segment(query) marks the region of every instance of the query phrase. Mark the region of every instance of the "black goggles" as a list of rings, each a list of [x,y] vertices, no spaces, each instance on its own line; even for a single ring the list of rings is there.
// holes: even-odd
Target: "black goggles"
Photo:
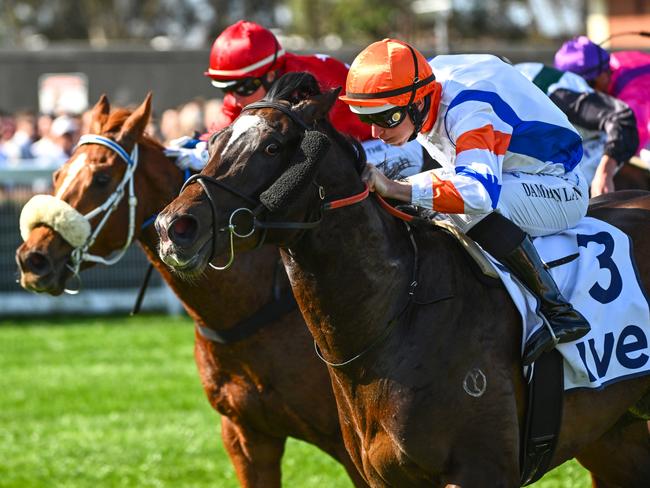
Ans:
[[[368,124],[373,124],[383,128],[393,128],[402,123],[406,116],[407,112],[407,107],[395,107],[388,110],[376,113],[368,114],[357,114],[361,122]]]
[[[232,85],[225,87],[220,89],[225,93],[236,93],[236,94],[244,97],[249,96],[256,92],[262,84],[262,80],[259,78],[245,78]]]

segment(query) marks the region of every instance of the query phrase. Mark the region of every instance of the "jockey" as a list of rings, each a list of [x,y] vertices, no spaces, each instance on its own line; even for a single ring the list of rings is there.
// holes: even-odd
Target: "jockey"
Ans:
[[[211,49],[208,68],[204,74],[211,79],[212,84],[224,92],[222,115],[215,126],[210,128],[211,133],[233,123],[243,107],[262,99],[274,81],[287,72],[305,71],[311,73],[318,81],[322,88],[335,88],[344,84],[348,69],[344,63],[325,55],[299,56],[285,51],[271,31],[253,22],[240,21],[225,29],[215,40]],[[370,131],[367,126],[351,115],[343,103],[338,102],[330,112],[331,121],[335,128],[360,140],[370,139]]]
[[[614,191],[613,177],[618,169],[635,154],[638,144],[636,121],[633,111],[623,102],[602,92],[596,91],[580,76],[568,71],[564,72],[538,63],[520,63],[514,67],[536,85],[562,110],[583,138],[583,157],[580,163],[580,168],[587,180],[591,185],[591,197]]]
[[[588,202],[588,185],[577,166],[582,156],[581,139],[566,117],[549,99],[508,64],[491,55],[440,55],[428,63],[418,51],[402,41],[385,39],[369,46],[355,58],[348,75],[345,95],[340,97],[360,119],[372,127],[372,135],[390,144],[399,145],[416,138],[444,167],[412,176],[406,181],[391,181],[370,165],[362,175],[370,188],[384,196],[447,214],[458,227],[504,265],[540,299],[540,310],[550,327],[542,327],[529,340],[524,352],[524,364],[530,364],[557,344],[577,340],[591,330],[587,320],[565,300],[527,235],[541,236],[559,232],[575,225],[586,213]]]
[[[301,56],[286,52],[272,32],[254,22],[240,21],[225,29],[215,40],[211,49],[208,68],[204,74],[211,79],[212,84],[224,92],[223,107],[218,120],[208,131],[214,132],[230,124],[240,113],[242,108],[263,98],[274,81],[287,72],[309,72],[317,79],[322,90],[344,86],[348,71],[348,66],[336,59],[326,55]],[[394,148],[372,138],[370,128],[350,112],[343,102],[337,101],[329,113],[331,122],[336,129],[361,141],[365,148],[368,161],[382,166],[384,171],[392,170],[402,176],[419,172],[423,162],[423,150],[417,143],[404,148]]]
[[[599,45],[594,43],[585,36],[579,36],[564,43],[555,56],[555,67],[560,70],[573,72],[584,78],[595,90],[606,93],[623,101],[631,108],[636,117],[638,136],[638,147],[636,151],[646,163],[650,165],[650,98],[647,94],[650,90],[650,54],[637,51],[622,51],[610,54]]]

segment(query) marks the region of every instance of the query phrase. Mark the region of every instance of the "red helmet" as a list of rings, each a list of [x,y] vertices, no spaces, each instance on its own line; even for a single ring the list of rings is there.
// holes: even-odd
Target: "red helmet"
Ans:
[[[212,79],[214,85],[221,88],[231,85],[239,79],[253,77],[260,77],[273,69],[283,57],[285,52],[272,32],[256,23],[245,21],[239,21],[224,30],[214,42],[210,52],[209,68],[204,74]]]

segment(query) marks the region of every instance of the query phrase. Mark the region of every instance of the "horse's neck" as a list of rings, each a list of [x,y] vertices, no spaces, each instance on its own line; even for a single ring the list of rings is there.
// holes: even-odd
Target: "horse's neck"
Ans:
[[[314,337],[326,356],[333,361],[344,360],[357,353],[386,329],[389,321],[397,316],[408,301],[408,288],[412,275],[414,255],[403,223],[382,214],[375,202],[368,200],[358,204],[326,213],[319,228],[305,235],[301,241],[282,254],[298,302]],[[349,186],[346,195],[351,195],[358,184]]]
[[[237,256],[234,264],[229,270],[221,272],[208,268],[201,276],[190,282],[183,280],[171,271],[160,259],[157,251],[159,239],[152,223],[146,228],[139,231],[138,239],[147,257],[181,301],[192,318],[203,326],[219,329],[227,329],[249,316],[260,306],[270,299],[278,256],[277,250],[267,247]],[[138,204],[143,206],[145,219],[157,213],[177,196],[183,181],[182,172],[169,161],[156,160],[144,151],[141,155],[143,172],[137,187],[147,191],[138,191]]]
[[[147,257],[183,304],[189,315],[200,325],[218,330],[228,329],[250,316],[273,297],[273,290],[275,271],[277,267],[278,253],[274,247],[268,246],[237,256],[231,268],[225,271],[218,271],[208,268],[198,277],[190,281],[184,280],[174,273],[160,260],[157,250],[157,234],[153,228],[147,228],[141,237],[140,242]]]

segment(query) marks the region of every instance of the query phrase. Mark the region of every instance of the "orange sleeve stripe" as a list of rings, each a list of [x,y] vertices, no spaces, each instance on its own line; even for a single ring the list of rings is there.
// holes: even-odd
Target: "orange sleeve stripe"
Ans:
[[[464,151],[473,149],[488,150],[492,152],[496,155],[505,155],[510,142],[511,134],[495,130],[491,124],[489,124],[480,128],[471,130],[464,133],[459,137],[456,143],[456,153],[458,154]]]
[[[432,178],[433,196],[433,210],[444,213],[460,214],[465,213],[464,201],[460,194],[451,181],[447,180],[442,180],[433,173],[431,173]]]

